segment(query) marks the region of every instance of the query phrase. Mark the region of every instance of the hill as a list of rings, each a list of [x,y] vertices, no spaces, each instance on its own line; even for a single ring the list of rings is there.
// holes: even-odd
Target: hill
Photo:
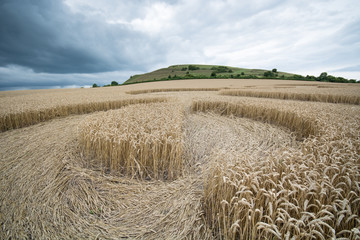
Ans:
[[[298,76],[302,77],[302,76],[284,72],[277,72],[276,68],[271,71],[260,69],[252,69],[233,67],[228,66],[210,65],[198,65],[192,64],[190,65],[174,65],[167,68],[162,68],[148,73],[131,76],[128,80],[123,83],[124,85],[129,84],[145,82],[160,81],[172,80],[185,79],[228,78],[262,78],[285,79],[294,79]]]

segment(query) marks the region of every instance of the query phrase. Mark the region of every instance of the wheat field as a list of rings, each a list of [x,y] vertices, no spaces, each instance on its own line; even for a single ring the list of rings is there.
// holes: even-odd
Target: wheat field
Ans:
[[[0,92],[0,215],[0,239],[302,239],[360,239],[360,108],[359,103],[360,85],[271,80],[203,79],[147,83],[107,88]]]

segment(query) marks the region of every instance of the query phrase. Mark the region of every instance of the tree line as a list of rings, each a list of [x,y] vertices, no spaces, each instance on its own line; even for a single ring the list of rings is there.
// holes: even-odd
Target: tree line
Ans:
[[[269,79],[294,80],[311,81],[329,82],[344,83],[359,83],[360,81],[356,81],[355,79],[348,79],[341,77],[337,77],[330,75],[326,72],[321,73],[318,77],[309,75],[305,76],[300,75],[296,74],[288,76],[286,76],[283,74],[279,74],[276,68],[272,69],[272,71],[267,71],[263,73],[263,76],[259,76],[250,74],[245,74],[243,71],[239,74],[228,74],[233,72],[233,70],[225,66],[215,66],[211,68],[212,72],[211,72],[210,76],[206,75],[194,75],[187,71],[185,75],[181,76],[168,74],[170,75],[166,78],[154,79],[145,80],[140,82],[147,82],[162,81],[172,80],[193,79],[206,79],[210,78],[225,79],[264,79],[262,78]],[[105,87],[123,85],[138,83],[138,82],[127,83],[119,84],[115,81],[110,82],[112,83],[102,86]],[[184,71],[189,70],[194,71],[200,68],[196,66],[190,65],[188,67],[184,67],[180,70]],[[94,88],[99,87],[95,82],[92,87]],[[221,74],[223,73],[228,73],[225,75]]]

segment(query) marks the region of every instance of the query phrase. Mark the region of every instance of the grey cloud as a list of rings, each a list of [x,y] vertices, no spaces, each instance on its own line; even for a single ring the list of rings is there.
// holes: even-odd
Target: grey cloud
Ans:
[[[360,65],[354,65],[352,66],[346,67],[334,70],[332,71],[335,72],[359,72],[360,70]]]
[[[2,1],[0,8],[0,67],[14,64],[31,68],[36,72],[61,73],[90,73],[112,71],[124,69],[144,69],[144,65],[148,64],[147,60],[140,56],[132,57],[133,52],[141,50],[144,54],[157,55],[157,48],[154,42],[155,48],[143,48],[147,40],[141,33],[135,32],[123,25],[110,25],[96,19],[73,13],[60,1],[50,1],[46,0],[28,1],[13,0],[9,1]]]
[[[125,75],[128,71],[140,73],[173,64],[190,63],[218,64],[254,68],[276,68],[289,72],[309,74],[334,69],[352,70],[360,75],[354,63],[359,62],[360,40],[360,18],[356,10],[360,5],[357,0],[350,0],[351,6],[341,0],[323,1],[258,0],[250,1],[224,0],[142,0],[126,1],[104,0],[66,0],[60,1],[38,0],[2,0],[0,4],[0,88],[15,86],[40,86],[90,85],[94,82],[101,84],[109,83],[111,78],[116,81],[127,79],[131,74]]]

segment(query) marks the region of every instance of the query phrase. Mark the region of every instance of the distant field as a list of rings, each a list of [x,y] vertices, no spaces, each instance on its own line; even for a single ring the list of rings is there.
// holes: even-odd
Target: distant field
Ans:
[[[317,82],[258,79],[199,79],[152,82],[107,88],[20,91],[0,92],[0,226],[0,239],[274,239],[360,239],[360,99],[360,85]],[[183,73],[183,65],[170,67],[173,75]],[[198,73],[207,74],[211,66],[199,66]],[[233,68],[233,75],[246,70]],[[167,71],[153,73],[156,79]],[[261,70],[247,70],[255,74],[261,74]]]

